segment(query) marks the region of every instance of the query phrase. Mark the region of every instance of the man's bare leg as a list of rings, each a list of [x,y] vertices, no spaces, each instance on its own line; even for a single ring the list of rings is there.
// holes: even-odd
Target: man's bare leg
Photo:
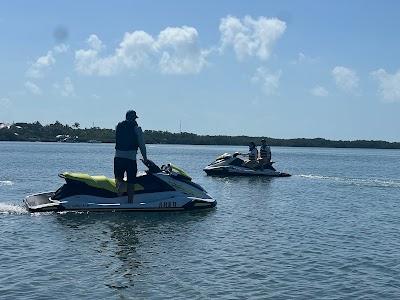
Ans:
[[[127,187],[128,199],[128,203],[133,203],[135,191],[134,190],[134,184],[130,183],[127,183]]]
[[[120,196],[124,195],[123,194],[124,188],[124,181],[116,178],[115,180],[116,182],[117,195]]]

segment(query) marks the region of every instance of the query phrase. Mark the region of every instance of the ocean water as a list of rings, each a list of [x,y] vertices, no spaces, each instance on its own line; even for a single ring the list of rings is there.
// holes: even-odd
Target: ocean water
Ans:
[[[113,145],[101,144],[23,143],[0,142],[0,299],[266,299],[399,299],[400,290],[400,150],[390,150],[294,148],[272,147],[273,159],[278,170],[294,174],[288,178],[215,178],[206,176],[202,168],[223,152],[245,151],[246,147],[212,146],[148,145],[149,158],[160,164],[171,162],[183,168],[218,201],[217,208],[210,211],[169,213],[28,213],[21,204],[23,197],[32,193],[53,190],[63,183],[57,174],[64,171],[75,171],[112,176]]]

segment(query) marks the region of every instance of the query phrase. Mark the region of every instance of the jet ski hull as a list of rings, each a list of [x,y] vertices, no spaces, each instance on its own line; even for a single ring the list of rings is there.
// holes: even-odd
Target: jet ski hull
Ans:
[[[154,199],[155,194],[151,200],[147,194],[147,200],[141,195],[135,196],[134,203],[128,203],[126,196],[114,198],[104,198],[87,195],[79,195],[63,199],[63,201],[54,200],[50,197],[54,196],[54,192],[47,192],[28,196],[24,199],[24,203],[29,212],[50,212],[73,211],[140,211],[145,212],[178,211],[204,209],[210,209],[215,207],[217,203],[213,198],[200,198],[181,195],[163,195],[164,198]]]
[[[206,167],[204,170],[208,176],[219,176],[223,177],[232,176],[253,176],[276,177],[287,177],[291,176],[290,174],[276,171],[268,170],[254,170],[246,168],[240,168],[222,167],[212,168]]]

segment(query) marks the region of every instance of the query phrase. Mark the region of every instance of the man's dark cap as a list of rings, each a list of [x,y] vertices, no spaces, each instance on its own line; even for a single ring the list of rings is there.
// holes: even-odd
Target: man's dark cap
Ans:
[[[135,111],[134,110],[130,110],[126,112],[126,119],[129,120],[135,120],[137,117],[138,119],[138,117]]]

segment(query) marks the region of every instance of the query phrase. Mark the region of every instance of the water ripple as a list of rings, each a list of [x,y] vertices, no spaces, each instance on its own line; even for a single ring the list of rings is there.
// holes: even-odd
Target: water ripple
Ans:
[[[14,184],[14,182],[9,180],[0,180],[0,186],[10,186]]]
[[[18,205],[11,203],[4,203],[0,202],[0,214],[27,214],[28,212],[24,206],[22,205]]]
[[[400,180],[391,180],[375,178],[366,179],[360,178],[351,178],[345,177],[329,176],[315,175],[311,174],[305,175],[296,175],[294,176],[310,179],[321,180],[325,180],[344,184],[360,186],[377,187],[400,188]]]

